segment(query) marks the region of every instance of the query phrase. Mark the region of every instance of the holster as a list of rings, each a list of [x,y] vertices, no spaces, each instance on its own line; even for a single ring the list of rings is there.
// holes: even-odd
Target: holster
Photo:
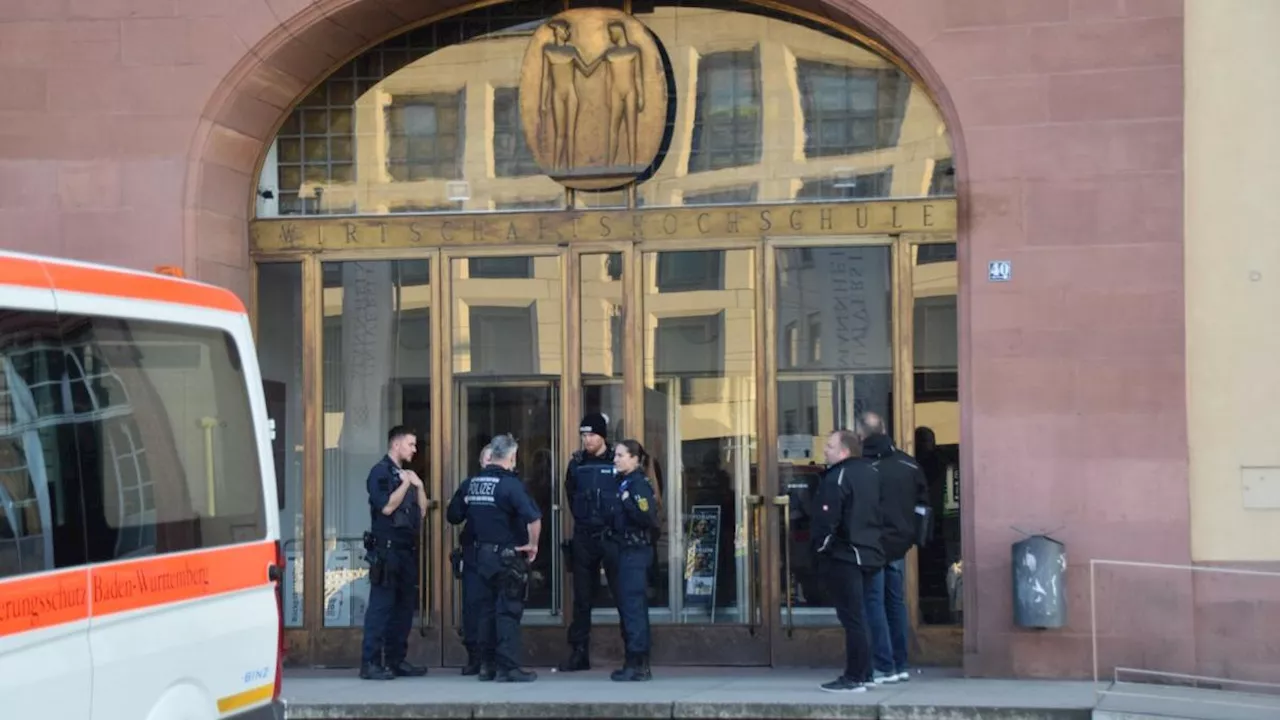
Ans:
[[[464,554],[462,548],[456,547],[450,552],[450,561],[455,579],[462,579],[464,571]]]
[[[560,544],[565,564],[571,574],[573,571],[573,549],[572,540],[563,540]]]
[[[383,585],[386,579],[386,554],[376,549],[367,551],[365,559],[370,565],[369,578],[371,586],[379,586]]]
[[[502,568],[502,579],[501,586],[508,599],[514,600],[525,598],[529,577],[529,564],[527,560],[522,554],[513,552],[510,556],[505,550],[501,556]]]

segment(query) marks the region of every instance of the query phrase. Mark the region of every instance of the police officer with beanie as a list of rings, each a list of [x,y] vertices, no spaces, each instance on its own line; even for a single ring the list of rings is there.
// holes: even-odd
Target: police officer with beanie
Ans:
[[[611,674],[613,681],[646,681],[652,679],[649,665],[650,637],[647,594],[649,571],[654,562],[654,552],[651,541],[651,533],[658,525],[655,494],[646,474],[650,458],[640,443],[634,440],[623,440],[614,450],[614,463],[620,480],[617,487],[618,501],[614,509],[611,532],[619,547],[618,567],[614,589],[625,640],[626,661],[624,667]]]
[[[490,463],[476,476],[469,479],[463,501],[466,507],[465,521],[473,533],[476,571],[479,577],[468,612],[477,612],[478,640],[481,662],[478,679],[482,681],[529,682],[536,680],[536,674],[519,668],[520,648],[520,627],[531,562],[536,558],[541,527],[541,514],[514,470],[519,445],[508,433],[494,437],[490,444]]]
[[[618,551],[616,542],[607,536],[615,514],[618,498],[613,452],[607,447],[607,417],[600,413],[589,413],[581,421],[580,428],[583,449],[574,453],[568,465],[565,480],[566,495],[574,520],[573,536],[567,547],[573,579],[573,598],[572,619],[568,631],[568,640],[571,647],[571,657],[558,668],[563,672],[590,669],[589,648],[592,607],[602,563],[607,582],[615,594]]]
[[[453,525],[463,524],[459,539],[459,545],[451,555],[455,578],[461,580],[461,601],[462,635],[468,658],[461,672],[464,677],[480,674],[481,654],[479,650],[478,614],[475,610],[473,600],[482,591],[478,588],[482,582],[476,568],[474,534],[469,524],[465,524],[466,516],[466,497],[469,487],[469,480],[464,480],[457,489],[447,508],[446,520]],[[491,447],[486,444],[479,456],[479,466],[482,470],[491,464]]]
[[[399,676],[423,676],[428,668],[412,665],[406,659],[407,645],[418,588],[418,541],[427,503],[423,482],[413,471],[402,467],[417,451],[416,432],[401,424],[389,430],[387,454],[370,470],[367,481],[372,527],[364,536],[366,559],[370,564],[370,598],[365,617],[360,678],[374,680],[389,680]]]

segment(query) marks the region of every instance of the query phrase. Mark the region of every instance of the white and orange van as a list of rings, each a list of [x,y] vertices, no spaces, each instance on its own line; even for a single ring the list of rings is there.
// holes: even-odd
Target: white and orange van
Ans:
[[[247,315],[241,300],[226,290],[169,276],[0,251],[0,716],[8,720],[150,720],[279,719],[283,714],[280,693],[283,629],[278,583],[283,574],[274,472],[262,385]]]

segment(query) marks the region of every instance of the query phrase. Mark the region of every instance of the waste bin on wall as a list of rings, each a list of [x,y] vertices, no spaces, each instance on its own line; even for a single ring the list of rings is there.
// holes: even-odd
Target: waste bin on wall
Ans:
[[[1045,629],[1063,627],[1066,621],[1067,607],[1065,582],[1066,562],[1065,546],[1060,542],[1044,535],[1033,535],[1012,545],[1013,586],[1015,623],[1021,627]]]

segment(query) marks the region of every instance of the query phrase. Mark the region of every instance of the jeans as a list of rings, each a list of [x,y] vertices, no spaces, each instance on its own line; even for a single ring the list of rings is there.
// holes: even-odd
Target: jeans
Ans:
[[[887,675],[908,672],[908,620],[904,594],[905,558],[891,562],[870,577],[864,592],[864,610],[867,620],[870,651],[875,672]]]
[[[863,600],[864,580],[869,581],[871,576],[856,565],[838,560],[823,559],[818,567],[827,579],[829,591],[836,613],[845,633],[846,665],[843,677],[856,682],[864,680],[869,674],[867,631],[864,621],[864,605]]]

